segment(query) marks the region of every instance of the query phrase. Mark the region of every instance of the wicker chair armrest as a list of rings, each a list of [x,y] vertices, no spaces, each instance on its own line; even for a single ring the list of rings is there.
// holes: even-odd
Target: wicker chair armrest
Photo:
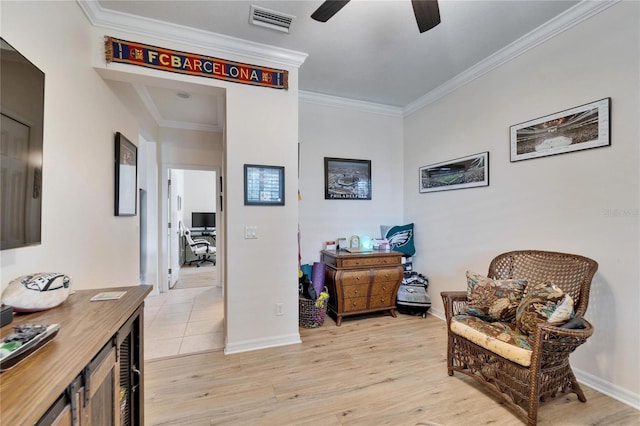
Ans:
[[[538,325],[534,335],[534,341],[532,346],[534,353],[538,352],[538,356],[543,362],[543,364],[550,364],[565,358],[588,339],[592,335],[594,330],[592,324],[582,318],[585,328],[581,329],[571,329],[559,327],[543,323]]]
[[[453,316],[461,314],[466,313],[467,299],[467,291],[442,291],[441,295],[443,302],[445,313],[446,318],[448,323]]]

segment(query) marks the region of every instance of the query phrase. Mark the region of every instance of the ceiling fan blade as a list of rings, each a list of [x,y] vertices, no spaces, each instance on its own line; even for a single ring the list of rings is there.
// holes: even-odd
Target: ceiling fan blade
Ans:
[[[319,8],[311,15],[311,18],[317,21],[322,22],[326,22],[338,12],[342,8],[351,0],[327,0],[321,4]]]
[[[416,20],[419,28],[420,33],[426,32],[436,26],[441,22],[437,0],[412,0],[412,3]]]

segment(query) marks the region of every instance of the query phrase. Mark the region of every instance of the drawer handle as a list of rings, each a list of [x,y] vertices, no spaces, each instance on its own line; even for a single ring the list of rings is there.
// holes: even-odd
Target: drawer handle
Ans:
[[[382,298],[381,297],[380,302],[385,302],[385,300],[386,299]]]
[[[352,302],[352,306],[356,307],[355,306],[358,304],[356,302]]]
[[[383,290],[387,290],[386,286],[383,286],[382,288]]]
[[[354,294],[358,294],[358,290],[356,289],[354,292]]]
[[[356,280],[360,280],[360,276],[356,276]]]

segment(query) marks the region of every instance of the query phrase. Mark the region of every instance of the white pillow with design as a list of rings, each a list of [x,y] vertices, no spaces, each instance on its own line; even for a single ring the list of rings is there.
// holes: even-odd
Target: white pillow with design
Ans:
[[[36,274],[25,275],[12,280],[2,294],[2,303],[6,305],[12,306],[14,311],[19,312],[35,312],[49,309],[58,306],[64,302],[70,293],[71,278],[61,273],[34,273]]]

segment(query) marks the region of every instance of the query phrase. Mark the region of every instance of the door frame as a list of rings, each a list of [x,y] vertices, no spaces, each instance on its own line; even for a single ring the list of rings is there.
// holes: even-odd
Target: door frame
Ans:
[[[158,288],[160,293],[169,291],[168,276],[168,270],[169,266],[168,255],[169,246],[168,238],[167,225],[169,220],[168,203],[166,202],[169,196],[167,183],[170,169],[197,170],[208,171],[212,171],[216,173],[216,180],[221,175],[221,171],[219,167],[208,167],[197,165],[170,163],[162,163],[161,168],[161,175],[159,181],[159,187],[160,213],[158,221],[159,239],[160,248],[159,265],[160,272],[158,275]],[[218,244],[220,235],[219,226],[224,223],[222,216],[225,213],[218,201],[216,204],[216,234],[217,232],[216,245],[217,249],[216,256],[216,265],[223,265],[225,257],[224,251],[221,244]],[[222,278],[221,273],[223,268],[219,267],[216,270],[216,281],[222,287]],[[216,191],[219,196],[220,190],[216,186]]]

